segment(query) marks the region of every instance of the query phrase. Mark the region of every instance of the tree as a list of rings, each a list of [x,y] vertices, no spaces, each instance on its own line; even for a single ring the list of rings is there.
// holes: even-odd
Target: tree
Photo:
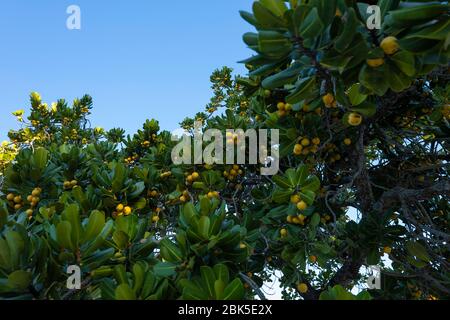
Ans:
[[[15,113],[24,127],[8,134],[17,151],[1,149],[2,173],[0,205],[0,295],[5,298],[68,299],[243,299],[264,298],[261,286],[280,272],[284,298],[289,299],[441,299],[449,297],[449,210],[448,147],[450,108],[448,102],[449,4],[379,0],[383,24],[380,30],[366,29],[367,2],[314,0],[306,1],[260,0],[254,2],[252,13],[241,11],[241,16],[256,28],[256,32],[244,34],[244,41],[257,54],[242,62],[249,68],[249,76],[233,78],[229,67],[215,71],[211,78],[214,95],[204,112],[183,121],[182,127],[192,132],[195,121],[200,121],[205,129],[280,129],[280,171],[275,177],[262,176],[256,165],[173,165],[170,152],[175,145],[168,132],[161,131],[157,121],[149,119],[135,135],[126,137],[123,129],[90,128],[88,118],[93,100],[88,95],[69,106],[63,99],[48,107],[35,92],[31,96],[31,114],[25,123],[22,110]],[[356,296],[349,291],[366,280],[363,268],[375,265],[383,267],[382,290],[363,290]],[[71,265],[81,266],[82,290],[72,291],[66,288],[67,268]]]

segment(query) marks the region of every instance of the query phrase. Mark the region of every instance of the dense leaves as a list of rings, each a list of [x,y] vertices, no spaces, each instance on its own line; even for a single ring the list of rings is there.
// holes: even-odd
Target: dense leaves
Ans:
[[[181,122],[181,126],[193,135],[195,122],[203,124],[201,129],[219,129],[227,142],[238,144],[240,137],[226,129],[279,129],[280,168],[276,176],[261,176],[260,165],[234,164],[174,165],[170,155],[176,143],[154,120],[147,120],[137,133],[127,137],[122,129],[91,128],[88,118],[93,106],[90,96],[75,100],[71,106],[63,99],[48,106],[37,93],[31,93],[29,114],[20,109],[13,114],[22,125],[20,130],[9,132],[10,141],[3,143],[0,150],[0,297],[8,299],[245,299],[264,298],[264,286],[278,277],[285,299],[438,299],[450,297],[449,248],[449,212],[448,146],[450,111],[448,98],[449,10],[447,3],[380,0],[382,29],[368,29],[367,2],[308,0],[306,1],[256,0],[250,12],[241,11],[241,16],[256,29],[244,35],[244,42],[257,54],[244,61],[250,74],[233,78],[230,68],[217,69],[211,77],[213,97],[202,112]],[[382,269],[382,288],[364,291],[367,268],[376,265]],[[74,265],[81,267],[82,290],[67,289],[67,267]]]

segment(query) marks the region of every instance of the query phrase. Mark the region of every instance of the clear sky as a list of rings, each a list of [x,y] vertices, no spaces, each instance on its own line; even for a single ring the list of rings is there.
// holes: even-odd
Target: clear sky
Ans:
[[[27,109],[29,92],[36,91],[41,94],[44,101],[50,103],[62,97],[70,101],[87,93],[94,98],[93,125],[107,128],[121,127],[131,134],[148,118],[158,118],[163,129],[174,130],[181,120],[203,110],[211,95],[209,76],[214,69],[225,65],[233,68],[238,73],[245,73],[245,68],[236,62],[250,56],[251,52],[242,41],[242,35],[252,27],[239,17],[238,10],[251,10],[252,0],[174,0],[168,1],[146,0],[113,1],[99,0],[34,0],[2,1],[0,13],[0,140],[5,139],[8,129],[16,128],[15,119],[10,113],[18,109]],[[81,30],[70,30],[66,29],[67,7],[74,4],[81,8]]]

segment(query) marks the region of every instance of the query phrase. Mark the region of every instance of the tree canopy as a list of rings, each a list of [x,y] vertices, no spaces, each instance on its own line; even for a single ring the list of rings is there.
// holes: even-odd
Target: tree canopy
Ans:
[[[279,129],[279,172],[273,176],[262,176],[260,165],[242,164],[175,165],[170,157],[175,144],[169,132],[161,130],[157,120],[147,120],[135,135],[126,135],[124,129],[92,127],[89,118],[94,103],[88,94],[70,104],[62,99],[48,106],[37,92],[30,95],[30,111],[19,110],[14,113],[22,128],[10,131],[0,150],[0,297],[8,299],[210,299],[225,300],[265,298],[264,285],[278,277],[284,299],[445,299],[450,297],[449,198],[450,193],[449,168],[450,107],[448,98],[449,18],[449,2],[321,0],[255,0],[251,11],[239,13],[255,29],[243,36],[244,43],[256,53],[243,61],[249,74],[235,77],[227,66],[214,72],[211,77],[213,96],[204,111],[182,121],[181,126],[193,135],[195,121],[202,123],[202,129],[218,129],[224,133],[224,140],[238,144],[240,137],[225,134],[227,129]],[[381,289],[364,289],[368,268],[379,265],[382,274]],[[82,279],[81,290],[67,289],[68,266],[80,266]],[[368,6],[376,3],[380,8],[381,29],[367,28]]]

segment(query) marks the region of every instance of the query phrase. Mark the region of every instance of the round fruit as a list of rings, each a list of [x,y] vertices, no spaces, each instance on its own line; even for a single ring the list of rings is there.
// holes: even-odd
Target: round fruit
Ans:
[[[298,195],[292,195],[290,199],[292,203],[296,204],[300,202],[301,200],[300,196]]]
[[[22,200],[21,196],[16,196],[15,198],[14,196],[13,202],[17,204],[22,202]]]
[[[307,209],[308,205],[305,203],[307,202],[301,201],[297,203],[297,209],[303,211]]]
[[[29,195],[28,197],[27,195],[27,200],[28,202],[32,202],[33,200],[33,195]]]
[[[352,140],[348,138],[347,138],[345,139],[344,140],[344,144],[348,146],[352,144]]]
[[[309,146],[311,142],[310,141],[308,138],[304,138],[303,140],[302,138],[301,144],[304,148],[305,147]]]
[[[14,207],[15,210],[18,210],[22,208],[22,205],[20,204],[16,204]]]
[[[390,36],[385,38],[384,38],[381,43],[380,46],[387,55],[391,55],[397,52],[400,48],[396,37]]]
[[[126,206],[125,208],[124,206],[123,213],[128,216],[129,215],[131,214],[132,210],[132,208],[128,206]]]
[[[385,252],[383,253],[390,254],[392,252],[392,248],[387,246],[385,247],[384,247],[383,251]]]
[[[296,144],[294,148],[293,154],[294,153],[296,155],[301,155],[303,150],[303,146],[300,144]]]
[[[317,146],[318,145],[320,145],[320,138],[314,138],[312,141],[313,144]]]
[[[14,194],[11,193],[7,195],[7,200],[9,201],[13,201],[15,197]]]
[[[200,175],[199,177],[199,173],[195,172],[192,173],[192,178],[195,180],[199,179]]]
[[[310,257],[309,255],[309,260],[311,263],[315,263],[317,261],[317,257],[315,255],[311,255]]]
[[[299,283],[297,286],[298,291],[303,294],[307,292],[308,292],[308,286],[304,283]]]
[[[383,65],[385,62],[383,58],[377,58],[373,59],[367,59],[367,64],[371,67],[375,68]]]
[[[188,201],[187,200],[185,196],[181,196],[179,199],[180,201],[184,203],[184,202]]]
[[[159,216],[153,216],[152,218],[152,222],[156,223],[160,220]]]
[[[26,213],[28,216],[32,216],[33,214],[33,210],[32,209],[28,209],[27,211],[26,209]]]
[[[330,93],[329,93],[325,95],[322,99],[325,105],[329,107],[334,105],[335,100],[334,95]]]
[[[348,123],[352,126],[357,126],[361,125],[362,121],[362,116],[359,114],[354,112],[350,114],[348,118]]]
[[[119,212],[123,212],[124,208],[124,205],[123,204],[119,204],[118,206],[117,204],[116,210]]]
[[[70,183],[71,186],[76,186],[78,183],[78,181],[76,180],[72,180]]]
[[[41,189],[39,188],[35,188],[32,192],[31,196],[32,194],[32,196],[36,196],[36,197],[40,195],[41,193]]]
[[[280,233],[281,237],[286,237],[288,233],[288,231],[287,230],[283,228],[283,229],[280,230]]]

